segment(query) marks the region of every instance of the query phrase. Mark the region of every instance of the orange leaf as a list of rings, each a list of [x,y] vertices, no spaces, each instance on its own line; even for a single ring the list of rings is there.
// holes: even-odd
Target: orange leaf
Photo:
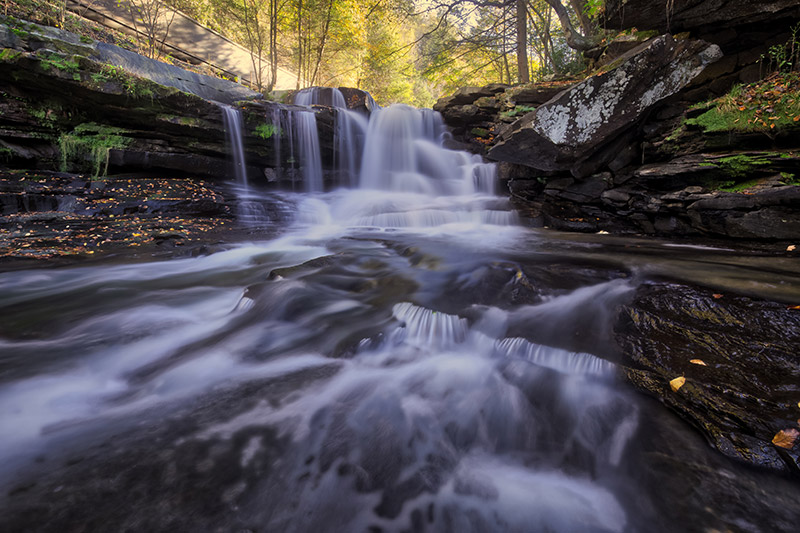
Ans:
[[[674,379],[669,382],[671,388],[674,392],[678,392],[679,389],[684,385],[686,381],[685,377],[681,376]]]
[[[793,121],[795,122],[800,121],[800,115],[799,115],[795,117],[794,117]]]
[[[772,442],[775,445],[787,449],[791,449],[794,445],[797,438],[800,437],[800,431],[793,428],[785,429],[780,431],[773,437]]]
[[[770,125],[770,129],[774,129],[775,128],[775,124],[773,123],[771,124]]]
[[[714,299],[719,299],[723,298],[723,294],[716,293],[712,295]]]
[[[793,306],[788,306],[787,309],[792,310],[800,310],[800,305],[797,305]]]
[[[690,363],[702,366],[707,366],[707,365],[703,360],[699,359],[694,359],[690,360]]]

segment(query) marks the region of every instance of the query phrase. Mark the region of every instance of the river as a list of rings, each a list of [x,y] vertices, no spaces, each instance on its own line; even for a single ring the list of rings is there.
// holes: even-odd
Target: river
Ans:
[[[756,501],[774,497],[776,507],[800,499],[797,483],[733,462],[711,449],[694,431],[657,402],[637,392],[620,379],[613,327],[619,306],[631,300],[638,286],[662,279],[783,301],[800,301],[800,277],[791,264],[719,248],[604,235],[569,235],[526,227],[493,187],[493,167],[467,154],[443,149],[434,116],[400,106],[379,111],[369,124],[360,187],[269,196],[294,215],[275,239],[231,243],[212,255],[132,264],[99,261],[90,265],[0,272],[0,441],[3,531],[467,531],[576,532],[758,530]],[[700,475],[717,482],[719,493],[694,501],[686,495]],[[726,498],[746,502],[727,514],[708,507]]]

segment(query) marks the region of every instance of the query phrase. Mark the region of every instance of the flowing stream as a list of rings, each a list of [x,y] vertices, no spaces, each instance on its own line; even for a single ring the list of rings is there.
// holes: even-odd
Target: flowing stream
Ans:
[[[638,284],[664,274],[701,283],[709,261],[718,264],[714,284],[738,288],[746,276],[752,292],[769,295],[773,281],[756,265],[743,264],[723,250],[683,250],[652,241],[634,250],[626,240],[572,239],[526,228],[494,188],[495,168],[470,154],[443,149],[444,128],[434,112],[394,106],[374,111],[368,125],[346,118],[340,135],[365,132],[353,149],[361,157],[341,154],[340,169],[356,187],[321,193],[321,181],[307,181],[310,192],[275,196],[296,216],[277,239],[232,244],[212,255],[155,262],[32,269],[0,274],[0,366],[0,486],[8,513],[0,528],[9,531],[27,520],[44,530],[164,531],[432,531],[609,532],[674,530],[656,487],[643,483],[641,433],[670,419],[619,382],[611,329],[617,307],[631,298]],[[297,156],[309,158],[315,148],[309,138]],[[775,292],[798,291],[797,276]],[[698,461],[713,453],[698,445]],[[699,442],[684,429],[686,442]]]

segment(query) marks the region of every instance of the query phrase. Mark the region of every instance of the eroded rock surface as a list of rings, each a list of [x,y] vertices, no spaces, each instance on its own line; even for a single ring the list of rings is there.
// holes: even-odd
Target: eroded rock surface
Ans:
[[[800,345],[800,312],[788,308],[784,304],[729,294],[714,294],[710,291],[666,283],[640,287],[633,302],[623,308],[616,330],[616,336],[625,356],[625,377],[639,389],[654,395],[697,428],[710,443],[726,455],[772,469],[800,474],[800,459],[796,449],[788,450],[772,445],[772,438],[779,430],[795,426],[797,419],[797,399],[800,395],[800,367],[797,350]],[[676,391],[671,390],[669,381],[681,376],[685,377],[686,383]]]

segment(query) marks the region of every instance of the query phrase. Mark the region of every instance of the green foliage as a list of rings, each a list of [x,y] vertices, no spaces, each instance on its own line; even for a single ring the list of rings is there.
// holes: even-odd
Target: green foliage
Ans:
[[[600,15],[604,14],[605,8],[605,0],[586,0],[584,11],[586,15],[595,20],[599,19]]]
[[[789,72],[800,69],[800,23],[791,28],[791,35],[787,43],[774,45],[769,48],[766,57],[762,55],[762,61],[767,57],[769,58],[768,67],[768,71],[785,72]]]
[[[532,111],[536,110],[536,106],[516,105],[514,108],[508,111],[500,113],[500,116],[506,118],[510,118],[526,114]]]
[[[9,148],[5,146],[0,146],[0,161],[8,161],[13,157],[14,153],[14,151]]]
[[[281,129],[273,124],[261,123],[254,129],[254,134],[259,137],[265,140],[269,140],[276,135],[280,137],[284,134]]]
[[[93,177],[107,174],[109,159],[109,150],[127,147],[133,140],[123,135],[127,132],[120,128],[104,126],[93,123],[86,123],[78,126],[70,133],[64,133],[59,138],[59,144],[61,155],[61,171],[68,171],[71,165],[76,170],[90,171]]]
[[[792,173],[786,172],[782,172],[780,173],[782,180],[782,182],[786,185],[800,186],[800,177]]]
[[[46,71],[50,71],[51,67],[61,71],[65,71],[76,75],[80,71],[80,66],[77,61],[68,59],[67,57],[54,54],[47,54],[40,57],[40,63],[42,68]]]
[[[36,119],[39,125],[53,130],[56,126],[58,121],[58,116],[61,111],[61,107],[59,104],[51,102],[45,102],[35,107],[29,107],[27,110],[30,115]]]
[[[93,74],[92,78],[96,83],[100,83],[108,81],[115,81],[121,84],[125,93],[129,96],[136,99],[148,98],[152,99],[154,95],[152,88],[154,84],[144,79],[129,73],[122,68],[111,64],[102,64],[100,73]]]
[[[7,48],[3,48],[0,52],[0,61],[5,62],[12,62],[21,55],[21,52],[13,49]]]

